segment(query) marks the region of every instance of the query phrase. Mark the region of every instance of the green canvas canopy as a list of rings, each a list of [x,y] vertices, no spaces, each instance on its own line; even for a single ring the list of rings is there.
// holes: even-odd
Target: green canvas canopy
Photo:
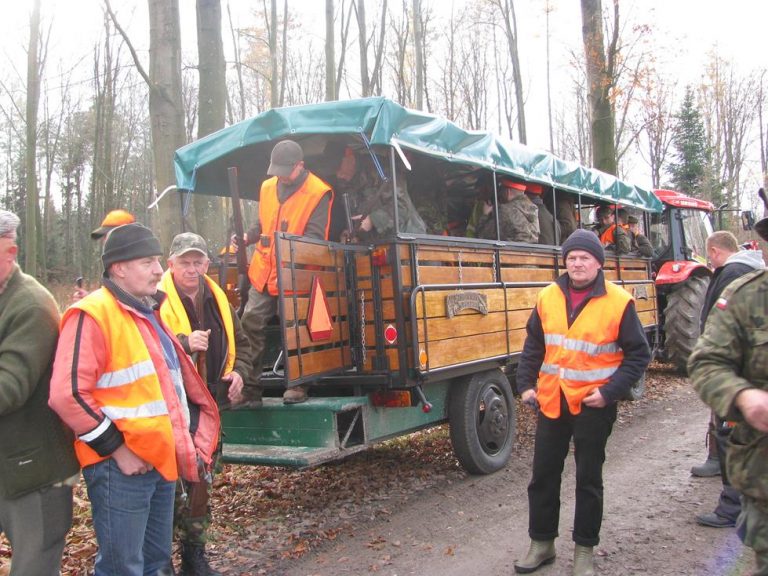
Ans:
[[[273,109],[216,132],[179,149],[174,159],[177,188],[195,193],[228,196],[226,169],[231,166],[239,166],[242,197],[257,199],[260,183],[267,177],[266,172],[272,147],[279,139],[290,138],[300,142],[307,155],[320,155],[328,138],[346,137],[368,143],[373,147],[399,147],[464,167],[482,168],[530,182],[542,184],[605,202],[621,204],[652,212],[662,212],[662,204],[651,192],[594,169],[587,168],[485,131],[467,131],[449,121],[427,113],[408,109],[386,98],[374,97]]]

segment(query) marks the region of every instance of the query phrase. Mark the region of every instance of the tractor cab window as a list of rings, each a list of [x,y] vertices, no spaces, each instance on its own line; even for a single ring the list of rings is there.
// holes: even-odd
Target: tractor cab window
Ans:
[[[668,220],[668,211],[660,213],[651,213],[651,220],[649,238],[655,254],[660,255],[664,254],[670,245],[670,232]]]
[[[706,246],[706,238],[713,233],[713,228],[707,213],[701,210],[690,210],[682,209],[680,213],[682,221],[686,255],[689,258],[703,264],[707,263]]]

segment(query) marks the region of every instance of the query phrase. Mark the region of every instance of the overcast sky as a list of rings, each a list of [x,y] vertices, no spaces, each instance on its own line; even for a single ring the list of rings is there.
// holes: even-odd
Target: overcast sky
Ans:
[[[697,82],[702,73],[707,54],[714,48],[723,58],[736,62],[741,73],[768,66],[762,44],[767,2],[762,0],[672,0],[621,0],[622,19],[626,22],[649,24],[654,28],[655,43],[663,47],[657,52],[658,64],[678,81],[678,89],[682,91],[686,84]],[[102,13],[100,0],[41,0],[44,23],[53,23],[48,71],[49,79],[55,70],[75,68],[82,61],[77,73],[84,83],[91,72],[91,58],[93,46],[100,33]],[[544,0],[515,0],[518,22],[522,70],[527,96],[526,112],[530,145],[548,148],[548,130],[544,105],[546,101]],[[553,97],[559,89],[570,90],[569,51],[581,51],[580,1],[576,0],[550,0],[554,9],[550,17]],[[6,79],[16,73],[22,82],[25,75],[25,50],[28,33],[28,16],[32,0],[3,0],[3,17],[0,23],[0,62]],[[128,30],[137,48],[145,54],[148,43],[146,0],[113,0],[113,5],[123,26]],[[322,42],[325,0],[289,0],[290,10],[300,13],[304,26],[314,23],[318,42]],[[195,0],[179,0],[182,23],[182,43],[188,62],[196,59],[195,36]],[[262,4],[253,0],[228,0],[237,26],[243,26],[253,21],[248,13]],[[438,15],[450,13],[451,0],[422,0],[422,4],[433,6]],[[225,34],[225,49],[230,52],[229,38]],[[463,0],[454,0],[455,7],[463,4]],[[222,0],[222,6],[226,12],[227,0]],[[367,11],[373,13],[371,0]],[[388,0],[392,7],[398,0]]]

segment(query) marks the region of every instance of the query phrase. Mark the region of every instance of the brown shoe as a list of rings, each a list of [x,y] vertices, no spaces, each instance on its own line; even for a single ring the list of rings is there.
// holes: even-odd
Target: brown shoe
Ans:
[[[307,386],[296,386],[287,389],[283,395],[283,404],[295,404],[305,402],[307,399]]]
[[[243,410],[257,408],[261,407],[263,404],[262,396],[263,392],[263,388],[260,386],[247,385],[243,387],[242,395],[243,399],[239,403],[230,405],[228,409],[235,410]]]

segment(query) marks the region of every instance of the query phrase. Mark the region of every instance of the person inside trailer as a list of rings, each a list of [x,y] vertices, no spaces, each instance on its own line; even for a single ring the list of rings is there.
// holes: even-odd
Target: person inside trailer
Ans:
[[[483,214],[478,225],[478,237],[485,239],[532,243],[537,243],[540,234],[538,215],[536,206],[525,194],[526,185],[503,177],[499,182],[499,227],[500,237],[497,239],[496,225],[493,206],[485,202],[482,209]]]

